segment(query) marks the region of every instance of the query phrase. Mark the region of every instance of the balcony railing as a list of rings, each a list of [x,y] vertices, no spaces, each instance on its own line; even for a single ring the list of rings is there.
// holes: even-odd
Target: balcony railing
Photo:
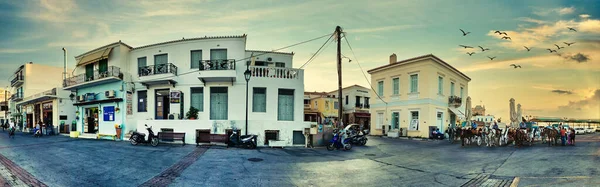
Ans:
[[[255,66],[251,66],[253,67],[249,67],[253,77],[267,77],[271,78],[292,79],[298,79],[299,77],[298,75],[299,71],[298,69],[288,68],[267,67]]]
[[[370,107],[370,105],[368,104],[364,104],[364,108],[369,109]]]
[[[11,81],[11,86],[13,86],[18,85],[16,84],[24,80],[22,75],[16,75]]]
[[[462,98],[461,98],[457,96],[450,96],[448,102],[449,106],[458,107],[462,105]]]
[[[356,106],[354,107],[359,108],[363,108],[364,106],[364,105],[359,103],[354,105]]]
[[[15,101],[22,100],[23,98],[23,93],[16,93],[11,96],[11,100]]]
[[[57,92],[56,93],[56,88],[52,88],[54,89],[49,90],[39,93],[32,95],[26,98],[24,98],[24,100],[28,100],[44,96],[56,96]]]
[[[98,69],[94,70],[92,74],[83,73],[66,79],[63,85],[66,87],[72,86],[92,81],[110,77],[115,77],[121,79],[122,79],[122,74],[119,67],[111,66],[109,66],[106,71],[101,71]]]
[[[236,64],[236,63],[234,59],[219,59],[217,60],[206,60],[200,61],[200,66],[199,66],[201,71],[216,70],[235,70]]]
[[[138,73],[139,71],[139,77],[146,76],[154,75],[171,73],[175,75],[177,75],[177,73],[178,67],[171,63],[166,63],[168,64],[163,64],[144,66],[146,67],[140,67]]]
[[[311,108],[310,104],[304,104],[304,108],[309,109],[307,108]]]

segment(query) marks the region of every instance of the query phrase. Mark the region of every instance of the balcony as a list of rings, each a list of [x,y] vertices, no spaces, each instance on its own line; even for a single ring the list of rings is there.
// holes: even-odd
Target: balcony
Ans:
[[[45,101],[51,99],[57,98],[57,92],[56,88],[53,88],[53,89],[38,93],[27,97],[23,99],[23,101],[17,104],[22,105],[32,103],[36,103],[41,101]]]
[[[171,63],[166,63],[168,64],[148,65],[150,66],[140,67],[138,71],[139,75],[140,83],[147,87],[154,85],[163,85],[167,84],[170,85],[174,85],[178,82],[174,79],[176,79],[178,74],[178,67]]]
[[[233,59],[220,59],[218,60],[204,60],[200,62],[200,69],[199,67],[200,72],[197,78],[204,83],[209,82],[234,82],[237,76],[236,71],[236,61]]]
[[[250,69],[252,77],[263,77],[267,78],[284,79],[298,79],[300,78],[299,73],[301,71],[300,69],[288,68],[271,67],[255,66],[251,66]]]
[[[66,79],[63,84],[65,90],[73,90],[75,89],[89,87],[97,85],[121,81],[123,77],[119,67],[109,66],[106,71],[101,71],[97,69],[93,71],[93,73],[89,75],[85,73],[74,76]]]
[[[11,87],[16,87],[21,86],[24,82],[24,77],[21,75],[15,74],[13,79],[11,81]]]
[[[460,107],[462,104],[462,98],[461,98],[457,96],[450,96],[448,102],[449,106],[452,107]]]
[[[367,109],[371,108],[370,107],[370,104],[364,104],[364,108]]]
[[[17,102],[23,100],[23,93],[15,93],[17,94],[13,94],[11,97],[11,100]]]

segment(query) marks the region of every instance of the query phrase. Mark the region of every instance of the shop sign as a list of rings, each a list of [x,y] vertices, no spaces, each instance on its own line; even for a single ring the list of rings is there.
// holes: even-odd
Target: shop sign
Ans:
[[[43,110],[52,110],[52,103],[51,102],[49,103],[44,103],[42,104]]]
[[[115,107],[113,106],[106,106],[104,107],[103,108],[103,117],[104,121],[115,121],[115,116],[114,111]]]
[[[132,105],[133,101],[132,100],[132,94],[131,92],[127,92],[126,99],[127,104],[126,109],[126,114],[129,115],[133,115],[132,110],[133,112]]]
[[[174,90],[170,92],[170,103],[180,103],[180,100],[181,92],[177,90]]]

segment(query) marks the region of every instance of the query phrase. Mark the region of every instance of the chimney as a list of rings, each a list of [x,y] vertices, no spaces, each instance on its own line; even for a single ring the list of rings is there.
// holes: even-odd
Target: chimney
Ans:
[[[394,52],[391,56],[390,54],[390,61],[389,59],[390,63],[390,64],[398,62],[397,61],[397,57],[395,53]]]

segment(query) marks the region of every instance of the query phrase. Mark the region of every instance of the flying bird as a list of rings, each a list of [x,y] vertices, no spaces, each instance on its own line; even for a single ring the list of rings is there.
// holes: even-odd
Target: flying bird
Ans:
[[[549,50],[550,53],[554,52],[558,52],[556,50],[548,49],[546,50]]]
[[[502,34],[502,32],[497,30],[493,33],[496,33],[500,35]]]
[[[470,33],[472,32],[465,32],[464,30],[460,29],[463,34],[463,36],[465,36],[469,34]]]
[[[515,68],[521,68],[521,66],[520,65],[512,64],[508,66],[513,66]]]
[[[527,49],[527,51],[528,51],[532,50],[531,49],[525,46],[523,47]]]
[[[458,46],[463,47],[466,49],[467,48],[474,48],[470,46],[460,45]]]
[[[470,52],[472,53],[467,52],[468,55],[471,56],[473,56],[471,55],[476,53],[474,52]]]
[[[561,47],[556,44],[553,44],[559,49],[561,49],[565,47]]]
[[[503,37],[502,38],[502,39],[513,40],[509,37],[505,36]]]
[[[507,33],[506,32],[502,32],[499,34],[505,34],[503,35],[507,36]]]
[[[569,46],[575,43],[575,42],[570,43],[564,42],[563,43]]]
[[[482,51],[483,52],[487,50],[491,50],[488,48],[483,48],[482,46],[478,46]]]
[[[567,27],[568,29],[572,31],[577,32],[577,30],[573,29],[575,28]]]
[[[493,57],[488,56],[488,57],[490,60],[494,60],[496,57],[495,56]]]

